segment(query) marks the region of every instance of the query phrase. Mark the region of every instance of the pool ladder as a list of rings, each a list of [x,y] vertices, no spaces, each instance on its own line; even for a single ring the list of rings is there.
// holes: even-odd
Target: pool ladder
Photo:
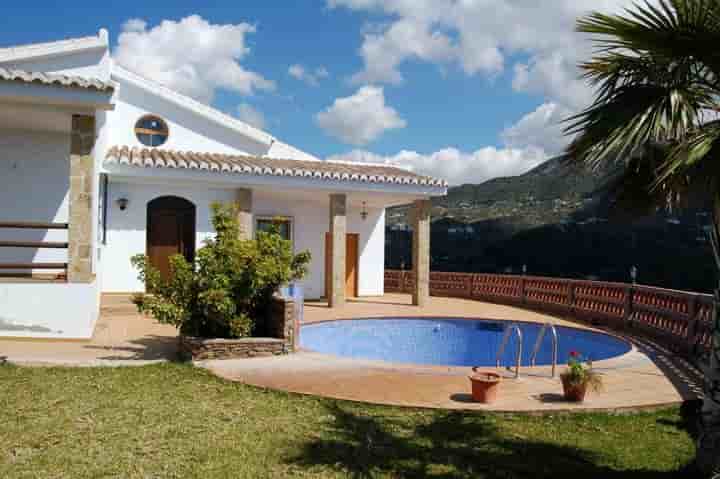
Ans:
[[[521,329],[515,322],[506,327],[499,350],[496,357],[496,364],[497,368],[501,368],[502,358],[514,332],[517,339],[517,351],[515,365],[515,378],[519,378],[522,357],[523,341],[523,337]],[[558,355],[558,338],[557,331],[553,323],[547,322],[542,327],[535,342],[531,356],[531,365],[535,366],[537,357],[545,335],[550,329],[552,341],[552,378],[556,377],[556,371]]]
[[[509,342],[513,332],[515,333],[518,345],[517,350],[515,368],[515,379],[519,378],[522,355],[523,337],[520,327],[515,322],[506,327],[501,344],[496,357],[496,367],[500,369],[503,356],[506,348]]]
[[[530,361],[532,366],[534,367],[536,363],[536,359],[546,332],[550,329],[552,341],[552,377],[555,378],[558,358],[558,336],[556,328],[553,323],[547,322],[542,327],[539,333],[534,346]]]

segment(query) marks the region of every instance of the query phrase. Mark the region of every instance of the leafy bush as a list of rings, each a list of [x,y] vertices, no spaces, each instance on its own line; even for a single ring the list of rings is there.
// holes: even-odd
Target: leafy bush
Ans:
[[[136,294],[134,301],[140,312],[149,314],[161,323],[175,325],[183,335],[219,338],[237,338],[255,334],[263,334],[272,296],[281,285],[305,277],[311,256],[308,250],[294,255],[291,243],[281,237],[277,228],[268,232],[258,231],[255,239],[238,240],[237,206],[214,203],[212,207],[213,215],[212,222],[217,234],[198,250],[194,262],[189,262],[180,254],[170,258],[170,277],[164,281],[145,255],[137,255],[130,259],[150,294]]]

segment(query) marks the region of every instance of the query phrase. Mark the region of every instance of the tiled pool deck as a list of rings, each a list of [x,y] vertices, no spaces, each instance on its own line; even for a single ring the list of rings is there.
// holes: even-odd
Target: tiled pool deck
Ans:
[[[674,359],[673,355],[646,341],[633,341],[635,349],[626,355],[594,364],[604,375],[605,391],[591,394],[583,405],[570,404],[562,400],[562,388],[559,378],[553,379],[549,367],[521,368],[521,378],[517,380],[507,371],[498,402],[488,406],[472,402],[469,395],[470,385],[467,378],[472,368],[457,367],[417,366],[340,358],[309,352],[301,352],[292,356],[246,360],[208,361],[201,364],[222,377],[262,387],[342,399],[393,405],[458,409],[537,412],[567,410],[633,410],[660,407],[698,398],[702,391],[700,373],[685,361]],[[542,322],[553,321],[557,324],[590,329],[586,325],[512,307],[452,298],[432,298],[427,306],[421,309],[411,306],[409,296],[390,294],[380,298],[364,298],[352,301],[340,310],[331,310],[322,302],[307,302],[305,309],[305,322],[312,322],[342,319],[384,317],[457,317],[481,319]]]
[[[568,404],[562,400],[560,379],[551,379],[549,367],[523,368],[518,381],[508,372],[498,402],[488,406],[471,402],[468,376],[472,369],[461,367],[417,366],[340,358],[304,351],[290,356],[222,361],[207,361],[199,364],[222,377],[261,387],[334,398],[395,405],[457,409],[538,412],[585,410],[634,410],[659,407],[699,398],[702,385],[699,370],[646,340],[633,340],[635,350],[621,357],[599,362],[595,365],[604,375],[605,391],[591,394],[583,405]],[[126,297],[104,297],[102,316],[92,341],[83,343],[0,340],[0,354],[15,362],[30,364],[102,365],[130,365],[174,358],[177,343],[174,329],[137,314]],[[381,317],[459,317],[496,320],[553,321],[557,324],[586,328],[586,325],[516,308],[467,300],[433,297],[425,308],[411,307],[409,295],[390,294],[380,298],[364,298],[352,301],[342,308],[331,310],[323,302],[308,302],[305,308],[305,322],[313,322],[340,319]]]

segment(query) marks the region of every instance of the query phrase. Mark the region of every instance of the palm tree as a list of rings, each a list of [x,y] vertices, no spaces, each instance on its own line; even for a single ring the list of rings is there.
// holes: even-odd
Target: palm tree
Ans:
[[[566,132],[574,137],[564,156],[570,164],[597,169],[617,163],[624,165],[624,173],[618,183],[621,199],[628,200],[636,206],[652,204],[666,206],[682,202],[690,194],[709,194],[713,204],[715,257],[720,270],[719,242],[720,234],[720,89],[720,0],[644,0],[618,16],[595,12],[578,20],[577,31],[592,35],[596,49],[591,60],[580,65],[585,77],[595,89],[595,100],[588,108],[570,119]],[[716,312],[710,363],[706,373],[706,394],[703,407],[697,457],[697,464],[706,475],[720,474],[720,314]],[[720,298],[720,286],[715,297]]]

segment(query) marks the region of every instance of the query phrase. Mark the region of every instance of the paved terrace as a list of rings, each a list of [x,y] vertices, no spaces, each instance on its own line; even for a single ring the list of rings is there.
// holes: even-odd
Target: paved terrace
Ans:
[[[630,410],[661,407],[699,398],[701,393],[700,371],[647,340],[632,340],[636,349],[621,357],[599,362],[594,365],[604,373],[605,392],[591,394],[584,405],[569,404],[562,400],[560,379],[551,379],[549,367],[523,368],[521,379],[515,380],[508,371],[498,402],[489,406],[470,402],[469,368],[455,367],[417,366],[339,358],[311,352],[301,352],[290,356],[222,361],[206,361],[198,364],[225,378],[261,387],[349,400],[396,405],[440,408],[535,412],[569,410]],[[134,307],[125,296],[104,296],[102,314],[92,341],[83,343],[40,341],[0,341],[0,354],[13,362],[33,364],[99,365],[137,365],[160,360],[174,359],[177,343],[175,330],[135,313]],[[389,294],[381,298],[364,298],[348,302],[342,309],[329,309],[324,302],[307,302],[305,309],[305,321],[312,322],[349,318],[439,316],[497,320],[554,321],[559,325],[567,325],[590,329],[585,325],[512,307],[460,299],[433,297],[424,308],[412,307],[409,295]]]

